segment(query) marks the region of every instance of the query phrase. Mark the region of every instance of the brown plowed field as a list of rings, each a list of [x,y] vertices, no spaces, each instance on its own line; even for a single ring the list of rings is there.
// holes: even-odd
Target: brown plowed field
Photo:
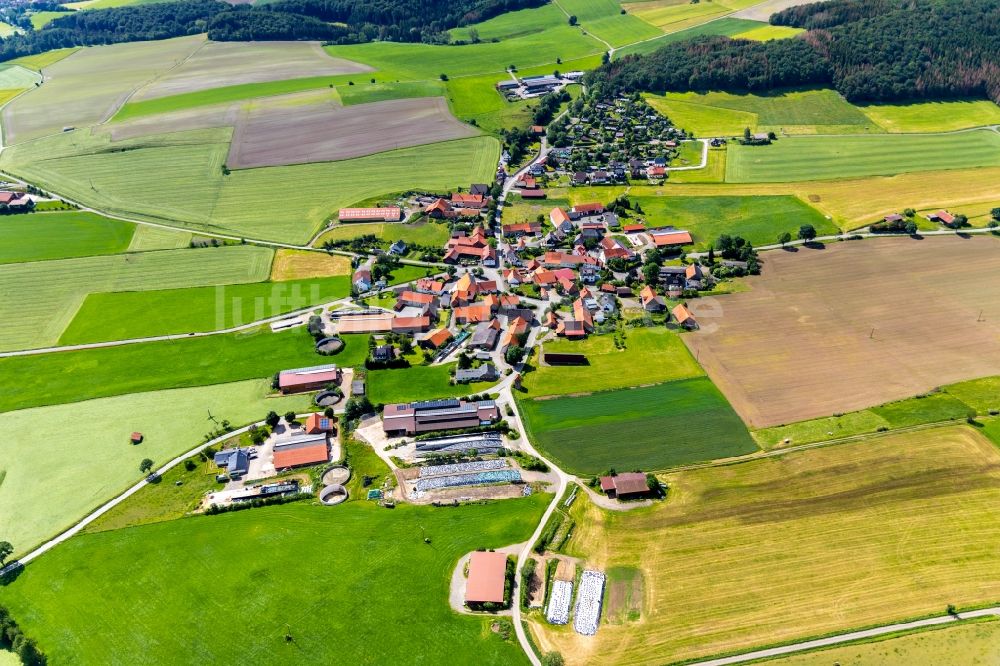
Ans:
[[[743,419],[755,429],[860,409],[920,393],[947,383],[1000,373],[1000,239],[981,236],[966,238],[947,236],[922,239],[879,239],[829,244],[828,248],[766,253],[763,275],[750,279],[751,291],[690,303],[703,328],[682,338]]]
[[[401,148],[478,135],[475,129],[460,122],[451,115],[444,98],[424,98],[404,99],[342,107],[331,97],[300,104],[292,103],[294,95],[284,96],[280,105],[271,100],[254,103],[249,110],[237,123],[227,163],[230,168],[247,168],[342,160]],[[313,96],[317,93],[302,93]]]

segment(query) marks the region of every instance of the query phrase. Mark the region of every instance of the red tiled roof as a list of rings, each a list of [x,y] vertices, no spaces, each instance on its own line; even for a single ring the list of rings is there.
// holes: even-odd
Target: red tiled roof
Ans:
[[[334,427],[335,418],[328,417],[321,413],[313,413],[308,416],[305,423],[305,431],[311,434],[332,431]]]
[[[693,243],[692,238],[688,231],[670,231],[668,232],[659,232],[650,234],[656,247],[684,245]]]
[[[273,462],[275,469],[281,469],[329,461],[329,453],[326,441],[320,441],[313,445],[305,446],[284,450],[278,447],[274,452]]]
[[[588,203],[576,205],[572,208],[573,212],[580,213],[599,213],[605,210],[604,204],[595,202],[593,203]]]
[[[557,207],[558,208],[553,208],[550,212],[550,219],[553,224],[557,226],[564,222],[569,222],[570,220],[568,213],[562,209]]]
[[[475,551],[471,556],[469,562],[469,572],[467,581],[465,598],[466,602],[481,603],[489,602],[500,603],[504,601],[507,561],[507,554],[495,552]]]
[[[633,472],[619,474],[612,478],[614,483],[615,489],[618,496],[624,495],[645,493],[649,491],[645,474]]]
[[[447,343],[453,337],[449,330],[445,328],[441,328],[432,332],[425,338],[425,342],[431,345],[435,348],[438,348]]]

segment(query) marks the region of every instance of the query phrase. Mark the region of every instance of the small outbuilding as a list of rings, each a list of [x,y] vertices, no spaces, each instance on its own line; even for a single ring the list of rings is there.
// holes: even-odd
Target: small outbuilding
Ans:
[[[140,432],[136,431],[131,433],[130,440],[133,445],[139,445],[144,439],[144,435]]]

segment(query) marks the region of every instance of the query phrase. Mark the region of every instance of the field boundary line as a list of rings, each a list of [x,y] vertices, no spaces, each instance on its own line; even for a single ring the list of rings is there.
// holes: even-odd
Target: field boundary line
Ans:
[[[821,648],[862,641],[887,635],[960,622],[966,620],[988,617],[1000,617],[1000,605],[986,608],[943,615],[938,615],[910,621],[878,626],[866,629],[852,631],[749,652],[704,660],[690,660],[674,663],[686,666],[726,666],[771,658]]]

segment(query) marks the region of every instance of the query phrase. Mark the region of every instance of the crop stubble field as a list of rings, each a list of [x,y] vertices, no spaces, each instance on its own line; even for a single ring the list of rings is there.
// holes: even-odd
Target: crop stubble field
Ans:
[[[207,42],[178,67],[137,91],[130,101],[140,102],[157,98],[200,91],[218,87],[221,80],[227,85],[262,83],[288,79],[338,75],[371,71],[371,67],[363,64],[332,57],[316,42]]]
[[[42,86],[18,98],[4,108],[3,116],[6,144],[16,143],[61,131],[65,127],[83,127],[98,123],[113,114],[135,87],[180,62],[197,48],[205,39],[201,35],[153,42],[143,42],[84,48],[46,68],[45,74],[48,81]]]
[[[642,570],[647,594],[640,620],[623,625],[605,624],[593,639],[534,625],[543,650],[559,649],[569,663],[661,664],[934,613],[943,613],[947,604],[969,605],[995,601],[1000,595],[1000,564],[993,555],[1000,544],[1000,518],[993,509],[1000,496],[1000,450],[971,427],[954,427],[883,437],[739,464],[666,475],[671,500],[653,507],[624,513],[601,511],[583,499],[573,508],[577,526],[566,552],[597,568],[632,566]]]
[[[924,392],[939,385],[1000,373],[1000,351],[996,344],[1000,331],[1000,240],[990,237],[948,237],[918,239],[874,239],[859,243],[834,243],[821,250],[802,248],[796,252],[768,253],[763,274],[752,282],[750,292],[717,297],[720,314],[702,321],[703,329],[683,338],[711,377],[750,426],[760,428],[856,410]],[[699,302],[690,304],[697,316]],[[975,284],[973,290],[958,286]]]

